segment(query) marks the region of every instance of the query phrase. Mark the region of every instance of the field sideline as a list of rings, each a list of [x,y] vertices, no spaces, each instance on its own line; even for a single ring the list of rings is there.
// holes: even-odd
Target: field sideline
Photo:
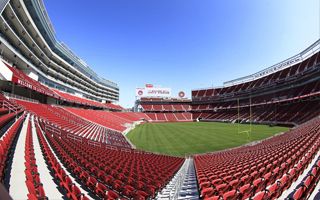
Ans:
[[[245,131],[249,130],[249,124],[243,124],[239,125],[240,134],[238,131],[238,125],[236,124],[213,122],[188,122],[182,123],[148,123],[136,126],[136,128],[129,132],[127,136],[130,140],[138,149],[175,156],[182,156],[199,153],[203,153],[221,150],[238,146],[254,141],[261,140],[277,133],[286,131],[289,129],[285,127],[270,127],[266,125],[252,125],[252,132],[250,135]]]

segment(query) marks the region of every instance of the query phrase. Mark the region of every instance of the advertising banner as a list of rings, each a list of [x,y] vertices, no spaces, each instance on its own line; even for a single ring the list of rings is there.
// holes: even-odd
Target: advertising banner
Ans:
[[[136,96],[139,97],[171,97],[171,88],[159,88],[151,87],[148,87],[144,88],[136,88]]]

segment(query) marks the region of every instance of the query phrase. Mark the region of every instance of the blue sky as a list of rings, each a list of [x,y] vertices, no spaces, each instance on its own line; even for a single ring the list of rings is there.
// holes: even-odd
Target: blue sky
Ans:
[[[48,12],[59,40],[64,42],[79,56],[89,64],[94,71],[101,76],[114,81],[120,85],[120,105],[127,107],[133,106],[135,98],[135,88],[150,83],[172,88],[174,96],[183,89],[189,97],[192,89],[216,86],[220,86],[226,81],[253,73],[277,63],[298,53],[320,38],[319,22],[320,16],[319,12],[320,8],[319,0],[241,0],[237,1],[231,0],[94,0],[90,1],[80,0],[44,0]]]

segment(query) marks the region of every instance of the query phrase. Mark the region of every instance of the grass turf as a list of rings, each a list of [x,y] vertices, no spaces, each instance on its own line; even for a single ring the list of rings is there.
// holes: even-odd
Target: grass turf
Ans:
[[[193,154],[216,151],[243,145],[250,142],[264,139],[277,133],[286,131],[289,129],[285,127],[270,127],[266,125],[252,125],[252,131],[250,135],[246,132],[251,126],[247,124],[239,124],[239,134],[238,131],[238,124],[223,123],[215,122],[184,122],[180,123],[148,123],[136,126],[136,128],[129,132],[127,136],[130,140],[138,149],[170,155],[177,156],[183,156]]]

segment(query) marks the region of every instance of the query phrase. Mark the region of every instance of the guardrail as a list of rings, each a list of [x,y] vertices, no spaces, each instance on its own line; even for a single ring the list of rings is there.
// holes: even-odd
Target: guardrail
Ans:
[[[9,99],[11,99],[11,98],[20,100],[32,102],[36,103],[40,103],[38,102],[40,101],[32,99],[25,97],[20,96],[15,94],[4,92],[2,92],[3,95]]]
[[[99,142],[94,141],[90,140],[88,140],[88,143],[89,145],[101,147],[101,143]]]
[[[2,107],[7,108],[9,111],[9,113],[13,113],[11,112],[17,113],[18,110],[16,106],[12,104],[8,101],[4,100],[2,100]]]
[[[82,143],[82,137],[81,136],[77,136],[73,134],[67,134],[67,138],[70,139],[71,139],[78,142]]]
[[[57,135],[61,136],[61,132],[60,129],[52,125],[45,123],[45,131],[47,132],[48,131],[52,133],[59,134]]]
[[[2,13],[9,2],[9,0],[4,0],[0,1],[0,15]]]

